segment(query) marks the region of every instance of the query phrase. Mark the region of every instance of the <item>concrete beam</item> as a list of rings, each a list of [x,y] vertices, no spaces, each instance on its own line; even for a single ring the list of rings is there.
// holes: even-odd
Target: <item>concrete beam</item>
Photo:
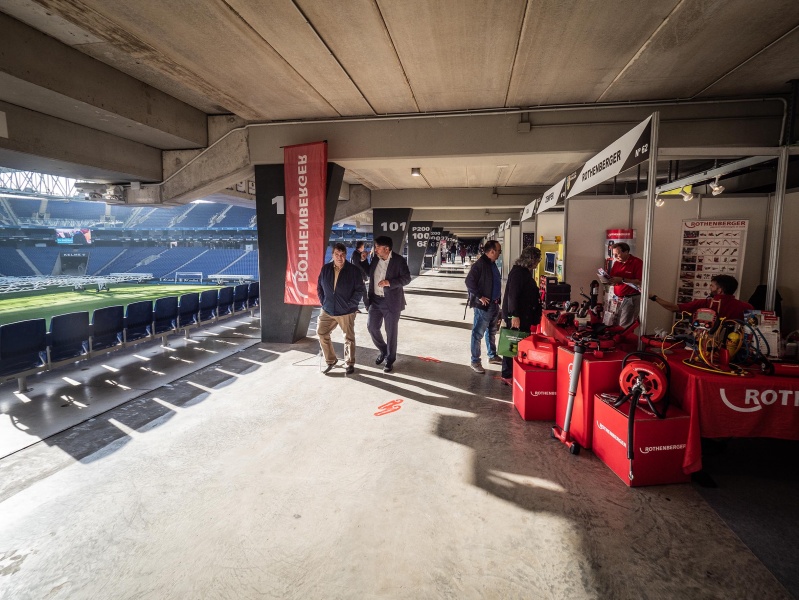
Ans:
[[[565,163],[584,160],[625,133],[655,110],[661,111],[663,145],[673,147],[746,146],[774,146],[779,138],[782,119],[781,104],[776,102],[757,104],[743,102],[719,104],[617,108],[603,110],[568,110],[530,113],[532,125],[529,133],[518,133],[519,113],[506,114],[394,119],[380,119],[292,124],[251,125],[250,152],[254,164],[268,164],[282,161],[282,146],[327,139],[329,159],[349,169],[392,167],[409,168],[427,165],[422,159],[449,161],[459,164],[474,158],[490,156],[512,162],[518,158],[536,155],[545,160]]]
[[[247,129],[238,129],[223,137],[206,151],[184,164],[178,164],[180,160],[179,152],[171,156],[175,159],[170,166],[176,168],[173,174],[165,180],[161,187],[161,197],[163,202],[187,203],[219,191],[230,185],[254,176],[254,170],[250,160]],[[171,153],[166,152],[165,161],[169,160]]]
[[[155,148],[90,128],[9,104],[0,101],[0,112],[5,113],[9,137],[0,137],[0,164],[9,168],[34,170],[55,175],[108,182],[143,181],[159,181],[162,177],[161,152]]]
[[[208,142],[206,117],[204,113],[160,91],[12,18],[0,13],[0,93],[0,100],[38,112],[63,119],[124,138],[162,149],[205,147]]]
[[[349,187],[349,199],[343,201],[339,200],[334,218],[334,222],[338,222],[347,219],[372,208],[371,199],[372,192],[367,188],[361,185],[353,185]]]
[[[413,220],[458,223],[494,221],[501,222],[509,218],[518,219],[520,215],[521,210],[517,209],[496,209],[492,208],[453,210],[431,209],[421,209],[415,208],[413,211]]]
[[[452,189],[378,190],[372,191],[372,208],[410,207],[416,209],[456,209],[460,210],[465,208],[516,209],[521,209],[549,188],[502,188],[501,194],[494,194],[491,188]]]

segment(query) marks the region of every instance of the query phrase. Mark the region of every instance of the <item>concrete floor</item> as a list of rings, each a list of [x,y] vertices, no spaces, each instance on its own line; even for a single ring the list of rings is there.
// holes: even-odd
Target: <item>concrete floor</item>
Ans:
[[[79,425],[15,453],[0,462],[0,598],[585,598],[788,598],[792,596],[717,515],[691,484],[629,489],[589,451],[575,457],[549,436],[549,424],[522,422],[511,403],[511,390],[498,380],[498,366],[479,376],[469,369],[469,321],[463,321],[463,276],[419,276],[408,288],[408,308],[400,324],[399,358],[391,375],[376,367],[364,315],[356,319],[357,372],[347,377],[340,367],[327,376],[319,374],[318,343],[312,338],[293,345],[254,343],[217,362],[142,394]],[[401,399],[400,410],[376,416],[382,404]],[[0,398],[14,392],[13,384],[0,385]]]

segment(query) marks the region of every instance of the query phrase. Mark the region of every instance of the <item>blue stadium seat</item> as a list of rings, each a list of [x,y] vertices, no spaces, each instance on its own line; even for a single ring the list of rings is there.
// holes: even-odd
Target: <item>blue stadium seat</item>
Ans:
[[[199,307],[199,293],[195,292],[181,295],[179,299],[177,321],[177,328],[185,331],[186,338],[189,336],[189,330],[199,325],[198,317]]]
[[[152,338],[153,302],[148,300],[128,304],[126,309],[125,324],[125,343],[137,342],[146,340]]]
[[[90,350],[93,352],[103,350],[107,351],[121,348],[124,337],[124,307],[120,305],[101,308],[95,310],[92,317],[91,334],[92,334]]]
[[[178,296],[170,296],[156,299],[154,303],[153,314],[153,334],[162,336],[164,344],[166,346],[166,335],[177,332],[178,304]]]
[[[26,376],[46,369],[48,365],[46,360],[47,348],[46,319],[42,318],[12,323],[0,326],[0,377],[4,378],[17,377],[20,392],[26,391]]]
[[[248,283],[248,305],[251,310],[258,306],[259,306],[259,291],[260,287],[258,281]]]
[[[238,312],[247,310],[248,304],[249,284],[239,284],[234,287],[234,299],[233,308],[234,312]]]
[[[216,319],[219,294],[217,289],[203,291],[200,295],[199,306],[199,321],[203,323],[212,321]]]
[[[75,361],[88,354],[90,333],[89,320],[89,311],[82,311],[52,316],[50,324],[50,330],[48,336],[48,358],[51,366],[57,363],[68,361]]]
[[[234,288],[230,286],[226,286],[219,290],[218,301],[217,318],[221,318],[229,316],[233,314]]]

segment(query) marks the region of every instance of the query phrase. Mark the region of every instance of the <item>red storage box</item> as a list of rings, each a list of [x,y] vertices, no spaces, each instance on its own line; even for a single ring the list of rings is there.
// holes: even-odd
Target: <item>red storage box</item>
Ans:
[[[645,402],[636,409],[633,439],[634,446],[633,469],[633,479],[629,479],[630,465],[627,457],[629,401],[617,408],[603,401],[598,393],[594,400],[593,452],[624,482],[630,487],[690,482],[690,474],[686,474],[682,468],[687,442],[690,416],[675,406],[670,406],[665,419],[659,419],[647,409]]]
[[[518,359],[514,359],[513,376],[513,398],[514,404],[521,417],[528,421],[533,420],[554,421],[555,415],[556,389],[556,371],[552,369],[542,369],[529,365],[521,363]]]
[[[543,369],[554,369],[556,364],[557,352],[558,345],[553,338],[538,334],[534,334],[529,337],[519,342],[517,358],[522,363],[534,366]]]
[[[574,402],[570,431],[572,437],[582,448],[591,449],[591,442],[593,431],[593,399],[595,394],[605,392],[617,392],[619,388],[619,376],[621,372],[622,362],[627,353],[618,351],[605,352],[601,358],[587,351],[584,355],[579,383]],[[556,425],[560,427],[564,425],[572,366],[574,359],[574,350],[561,346],[558,350],[557,368]]]

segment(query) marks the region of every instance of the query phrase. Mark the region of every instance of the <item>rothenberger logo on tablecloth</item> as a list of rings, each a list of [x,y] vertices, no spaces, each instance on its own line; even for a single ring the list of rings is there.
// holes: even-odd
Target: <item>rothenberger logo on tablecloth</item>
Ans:
[[[765,407],[777,403],[783,406],[788,406],[799,407],[799,390],[770,390],[746,389],[742,398],[738,395],[731,398],[727,395],[725,388],[720,388],[719,392],[722,402],[729,408],[737,412],[753,412],[761,410]]]

